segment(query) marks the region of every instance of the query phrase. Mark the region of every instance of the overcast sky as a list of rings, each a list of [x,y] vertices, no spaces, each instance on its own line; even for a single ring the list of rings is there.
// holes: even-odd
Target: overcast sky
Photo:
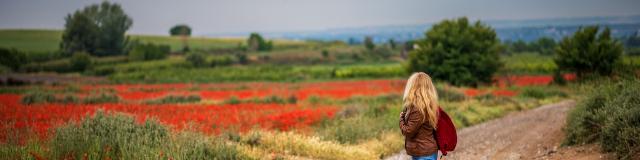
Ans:
[[[170,27],[176,24],[182,23],[190,25],[193,29],[195,35],[216,33],[263,31],[306,31],[333,28],[415,24],[434,22],[447,18],[467,16],[473,19],[490,20],[514,20],[576,17],[640,15],[640,0],[206,0],[115,0],[122,5],[126,13],[135,21],[128,33],[143,34],[167,34]],[[64,16],[88,5],[101,2],[101,0],[0,0],[0,28],[38,28],[61,29],[64,24]]]

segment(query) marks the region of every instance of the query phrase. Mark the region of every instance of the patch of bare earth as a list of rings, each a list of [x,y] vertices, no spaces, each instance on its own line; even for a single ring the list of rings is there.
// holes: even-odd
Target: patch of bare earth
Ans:
[[[505,160],[516,159],[605,159],[609,159],[611,156],[600,153],[599,148],[595,145],[564,147],[560,147],[561,143],[564,138],[563,128],[566,123],[566,118],[568,111],[576,104],[571,99],[557,103],[543,106],[533,109],[509,114],[501,118],[490,121],[463,129],[458,131],[458,142],[456,150],[444,158],[447,159],[472,160],[497,159]],[[411,159],[403,152],[386,159]]]

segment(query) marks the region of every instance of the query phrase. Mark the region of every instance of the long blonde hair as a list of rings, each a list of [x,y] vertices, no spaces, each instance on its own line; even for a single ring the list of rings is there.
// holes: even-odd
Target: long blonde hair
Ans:
[[[418,72],[411,75],[407,82],[404,93],[403,98],[403,107],[408,110],[416,108],[422,115],[422,122],[426,119],[429,124],[434,128],[436,128],[437,120],[438,102],[438,98],[436,89],[432,81],[430,76],[422,72]]]

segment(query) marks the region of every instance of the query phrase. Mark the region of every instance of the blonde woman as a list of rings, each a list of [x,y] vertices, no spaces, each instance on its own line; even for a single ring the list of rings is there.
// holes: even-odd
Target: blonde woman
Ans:
[[[419,72],[411,75],[406,84],[403,99],[403,110],[400,114],[400,127],[405,139],[405,148],[408,155],[412,156],[412,160],[437,160],[438,148],[434,134],[437,124],[438,119],[437,115],[438,111],[438,98],[436,90],[429,75],[423,72]]]

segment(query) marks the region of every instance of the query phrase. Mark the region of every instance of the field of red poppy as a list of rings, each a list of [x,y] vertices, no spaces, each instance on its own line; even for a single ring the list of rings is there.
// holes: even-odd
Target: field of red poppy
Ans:
[[[123,113],[134,118],[137,124],[143,124],[149,119],[154,119],[177,133],[187,127],[205,135],[216,136],[229,133],[250,136],[246,134],[256,130],[286,132],[292,131],[299,134],[323,137],[329,142],[336,141],[345,145],[366,140],[374,140],[378,143],[395,143],[398,138],[391,138],[389,142],[374,138],[388,134],[377,133],[372,136],[356,136],[351,140],[340,137],[353,133],[358,134],[367,130],[386,130],[394,124],[381,123],[376,127],[362,129],[352,128],[359,123],[376,123],[394,118],[393,113],[398,112],[393,106],[398,105],[400,95],[404,88],[405,81],[400,79],[379,79],[373,80],[322,81],[318,82],[250,82],[228,83],[181,83],[159,84],[91,84],[69,85],[30,85],[3,88],[4,92],[0,94],[0,120],[2,124],[0,131],[0,140],[24,141],[30,135],[36,135],[41,139],[47,139],[56,134],[53,130],[71,122],[78,123],[100,111],[111,113]],[[477,88],[467,88],[455,87],[444,84],[437,84],[443,91],[457,93],[464,97],[462,102],[447,100],[443,100],[446,106],[451,111],[457,125],[464,126],[471,125],[498,116],[515,108],[488,106],[475,99],[486,95],[493,97],[517,97],[527,91],[527,87],[545,87],[552,83],[551,75],[523,76],[496,77],[493,84]],[[355,112],[374,115],[350,117],[349,113],[354,112],[353,106],[361,105],[365,103],[362,109],[355,108]],[[482,105],[475,107],[454,107],[459,105],[466,106],[477,103]],[[575,76],[566,74],[564,79],[573,80]],[[15,137],[17,131],[24,133],[24,137]],[[262,154],[247,150],[247,154]],[[395,151],[379,151],[386,154]],[[341,127],[351,128],[348,130],[340,130]],[[303,138],[305,142],[315,140]],[[267,147],[260,150],[271,150]]]

